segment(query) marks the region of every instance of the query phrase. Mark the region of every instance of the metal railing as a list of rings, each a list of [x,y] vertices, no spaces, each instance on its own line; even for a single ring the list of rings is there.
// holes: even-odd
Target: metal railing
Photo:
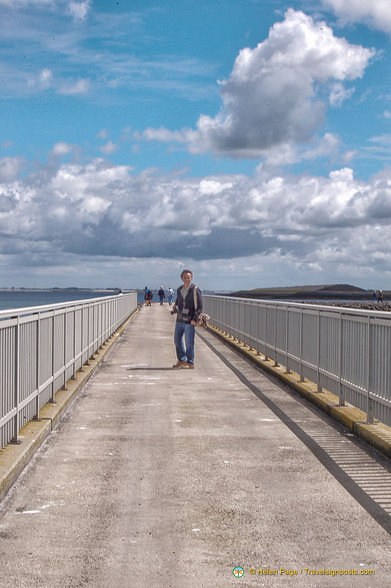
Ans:
[[[115,296],[110,296],[51,305],[0,311],[0,449],[12,442],[17,442],[20,428],[29,421],[38,417],[40,408],[48,402],[53,402],[55,393],[61,388],[65,388],[68,380],[76,377],[76,372],[83,367],[137,307],[137,292]]]
[[[325,388],[337,396],[341,406],[349,403],[367,413],[367,421],[372,424],[375,418],[391,426],[391,313],[379,311],[369,311],[312,304],[289,303],[204,295],[204,309],[211,317],[210,323],[275,362],[283,365],[288,373],[292,370],[300,375],[300,380],[308,379],[316,383],[318,392]]]

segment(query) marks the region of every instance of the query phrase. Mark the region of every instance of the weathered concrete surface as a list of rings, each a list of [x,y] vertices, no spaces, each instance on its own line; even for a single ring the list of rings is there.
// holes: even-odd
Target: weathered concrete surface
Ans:
[[[137,312],[136,310],[89,359],[88,364],[83,365],[82,369],[77,371],[75,379],[68,380],[65,389],[60,389],[55,394],[55,403],[48,402],[39,410],[39,419],[27,422],[18,433],[18,442],[0,449],[0,501],[2,500],[36,452],[60,420],[80,391],[93,374],[118,337]]]
[[[238,356],[212,335],[203,331],[196,341],[196,370],[174,370],[173,321],[166,306],[155,305],[144,309],[132,321],[81,394],[66,417],[37,454],[1,506],[0,517],[0,587],[68,586],[185,588],[241,586],[332,586],[383,587],[390,582],[390,541],[391,478],[388,459],[356,443],[354,438],[332,425],[329,419]],[[344,575],[338,578],[325,574],[334,570],[357,571],[357,575]],[[244,567],[244,577],[234,578],[233,567]],[[280,572],[281,568],[292,571],[292,577]],[[360,575],[371,569],[375,575]]]
[[[375,419],[373,423],[368,423],[367,414],[361,410],[348,404],[340,407],[338,396],[323,388],[320,392],[316,383],[309,380],[302,381],[299,373],[290,370],[259,353],[253,348],[211,324],[208,328],[258,367],[264,370],[298,392],[304,397],[334,419],[339,422],[353,433],[389,457],[391,457],[391,428]]]

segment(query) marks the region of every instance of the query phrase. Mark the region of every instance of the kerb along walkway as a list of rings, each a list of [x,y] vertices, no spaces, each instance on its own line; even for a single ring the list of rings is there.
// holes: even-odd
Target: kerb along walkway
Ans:
[[[155,305],[141,310],[129,324],[61,422],[41,448],[0,507],[0,584],[2,588],[48,586],[111,588],[201,588],[306,586],[311,587],[382,587],[389,585],[391,575],[390,552],[391,473],[389,460],[367,447],[288,389],[261,372],[208,331],[202,330],[196,341],[196,369],[171,370],[175,358],[173,342],[174,319],[166,306]]]

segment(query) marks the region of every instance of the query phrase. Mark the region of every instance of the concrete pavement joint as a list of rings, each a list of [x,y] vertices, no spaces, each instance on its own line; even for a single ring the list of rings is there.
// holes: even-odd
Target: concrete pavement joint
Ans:
[[[41,409],[37,420],[30,421],[23,426],[19,433],[19,444],[9,445],[0,450],[0,501],[4,498],[23,470],[27,465],[35,453],[51,433],[78,394],[98,368],[104,358],[127,326],[138,312],[136,309],[88,361],[88,365],[84,365],[81,370],[77,372],[76,378],[68,380],[66,384],[66,389],[60,389],[55,394],[55,403],[48,402]]]
[[[354,434],[373,446],[387,456],[391,458],[391,428],[376,420],[374,424],[368,424],[366,413],[352,406],[339,406],[339,397],[324,389],[320,393],[315,383],[308,380],[301,382],[299,374],[292,372],[287,373],[284,366],[276,366],[274,360],[265,359],[264,355],[258,355],[257,351],[214,326],[209,323],[208,330],[222,339],[231,346],[260,368],[266,371],[294,389],[334,419],[341,423]]]

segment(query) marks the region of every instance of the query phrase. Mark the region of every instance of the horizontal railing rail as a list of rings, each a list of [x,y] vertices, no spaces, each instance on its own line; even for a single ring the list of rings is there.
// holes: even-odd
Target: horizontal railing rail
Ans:
[[[69,379],[75,379],[77,371],[81,370],[98,350],[137,308],[137,292],[127,294],[103,297],[57,304],[0,311],[0,449],[12,442],[18,442],[18,435],[21,427],[29,421],[38,417],[40,408],[48,402],[54,402],[54,395],[59,389],[64,388]]]
[[[372,423],[376,419],[391,426],[391,313],[321,305],[266,301],[224,296],[204,295],[204,309],[211,317],[211,324],[252,348],[277,364],[283,365],[288,373],[292,370],[300,375],[300,380],[308,379],[316,383],[318,392],[326,389],[337,396],[341,406],[349,403],[367,413],[367,422]]]

